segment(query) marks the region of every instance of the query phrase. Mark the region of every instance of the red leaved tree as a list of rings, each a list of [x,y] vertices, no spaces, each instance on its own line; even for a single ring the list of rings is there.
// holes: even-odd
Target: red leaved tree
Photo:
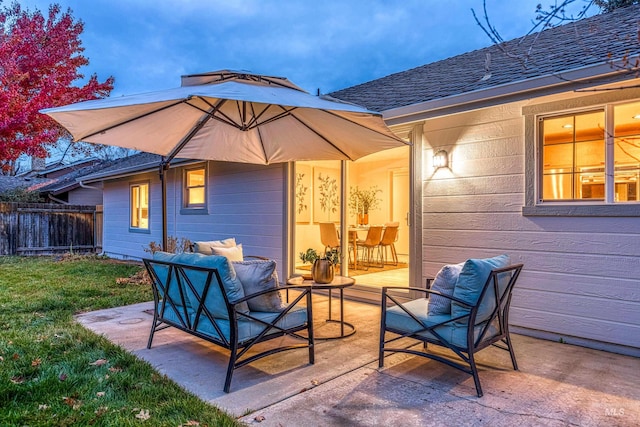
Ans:
[[[114,77],[109,77],[101,84],[94,73],[83,86],[74,83],[85,78],[78,70],[89,63],[88,59],[80,54],[84,50],[80,38],[83,28],[83,21],[74,21],[70,8],[63,14],[59,4],[50,5],[47,18],[39,11],[23,10],[17,2],[0,10],[0,114],[0,166],[5,173],[12,171],[16,161],[21,154],[46,157],[46,147],[68,135],[65,130],[49,117],[39,113],[40,109],[93,99],[107,97],[113,88]]]

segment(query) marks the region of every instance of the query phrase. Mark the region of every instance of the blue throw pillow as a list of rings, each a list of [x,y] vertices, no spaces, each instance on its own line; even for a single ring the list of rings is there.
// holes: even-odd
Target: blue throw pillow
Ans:
[[[278,278],[276,268],[276,262],[272,260],[248,260],[246,261],[233,261],[232,265],[236,272],[238,278],[242,284],[244,290],[245,296],[268,289],[275,289],[279,287]],[[278,312],[284,309],[282,298],[280,292],[273,292],[258,296],[247,301],[248,306],[251,311],[272,312]]]
[[[482,259],[470,259],[465,262],[463,266],[454,289],[453,296],[467,302],[471,305],[475,305],[490,274],[491,270],[506,267],[510,264],[509,255],[500,255],[492,258]],[[492,312],[495,306],[492,302],[494,298],[486,298],[494,295],[492,289],[490,293],[486,294],[483,303],[478,312],[477,321],[482,321]],[[453,318],[468,314],[470,309],[454,301],[451,305],[451,314]],[[468,319],[464,318],[457,323],[466,323]]]
[[[431,286],[431,290],[438,291],[446,295],[453,295],[455,285],[457,281],[463,265],[463,263],[458,264],[448,265],[443,266],[437,274]],[[435,294],[429,294],[428,315],[432,315],[451,314],[451,299]]]

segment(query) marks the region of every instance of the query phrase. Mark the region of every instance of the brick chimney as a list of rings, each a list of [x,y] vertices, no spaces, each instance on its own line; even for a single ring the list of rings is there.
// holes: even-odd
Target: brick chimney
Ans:
[[[45,158],[41,157],[31,156],[31,170],[34,171],[41,171],[45,169],[46,163]]]

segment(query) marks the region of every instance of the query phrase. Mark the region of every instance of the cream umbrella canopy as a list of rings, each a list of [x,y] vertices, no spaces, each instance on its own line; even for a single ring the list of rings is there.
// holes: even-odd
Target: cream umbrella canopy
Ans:
[[[184,76],[180,87],[156,92],[82,102],[40,111],[56,120],[70,132],[74,140],[116,146],[153,153],[164,156],[160,171],[163,190],[163,242],[166,242],[166,227],[164,171],[176,156],[183,158],[263,164],[305,160],[354,160],[376,152],[409,144],[389,131],[380,114],[358,106],[326,97],[311,95],[284,78],[260,75],[244,72],[223,70],[214,72]]]

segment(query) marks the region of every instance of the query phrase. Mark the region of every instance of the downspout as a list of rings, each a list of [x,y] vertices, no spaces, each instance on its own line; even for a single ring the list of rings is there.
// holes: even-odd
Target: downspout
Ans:
[[[169,169],[170,165],[170,160],[167,160],[167,158],[163,157],[159,166],[159,176],[161,183],[162,222],[162,250],[165,251],[167,250],[168,241],[167,232],[167,198],[166,179],[165,172]]]
[[[48,197],[48,198],[57,203],[65,205],[69,205],[69,202],[67,202],[57,198],[51,194],[49,192]]]
[[[94,190],[103,190],[100,188],[96,187],[85,184],[81,181],[77,181],[80,187],[82,188]]]

